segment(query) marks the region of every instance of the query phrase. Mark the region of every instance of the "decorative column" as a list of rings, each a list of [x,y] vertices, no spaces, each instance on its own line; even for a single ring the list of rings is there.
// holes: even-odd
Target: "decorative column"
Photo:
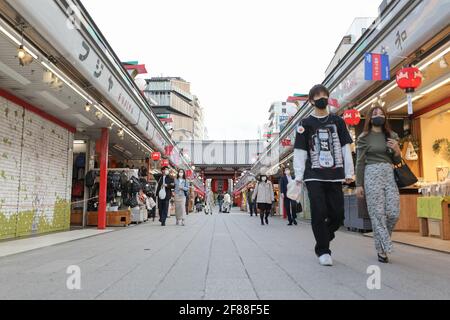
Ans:
[[[109,128],[102,128],[100,143],[100,155],[99,159],[100,165],[100,183],[99,196],[98,219],[98,229],[102,230],[106,228],[106,211],[107,189],[107,180],[108,158],[109,134]]]

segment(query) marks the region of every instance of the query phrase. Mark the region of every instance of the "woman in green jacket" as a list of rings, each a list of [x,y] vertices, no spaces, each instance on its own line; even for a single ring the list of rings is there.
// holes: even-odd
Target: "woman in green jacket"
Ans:
[[[366,117],[364,131],[357,140],[357,154],[356,175],[357,195],[361,197],[365,196],[369,215],[371,219],[374,236],[375,245],[378,255],[378,260],[383,263],[389,263],[388,255],[392,250],[392,245],[391,236],[399,217],[400,209],[400,204],[399,191],[394,177],[393,166],[401,161],[401,151],[398,142],[398,137],[396,133],[391,130],[386,113],[381,107],[374,107],[369,110]]]

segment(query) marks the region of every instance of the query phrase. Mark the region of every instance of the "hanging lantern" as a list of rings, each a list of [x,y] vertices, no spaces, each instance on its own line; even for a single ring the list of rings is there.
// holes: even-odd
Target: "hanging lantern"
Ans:
[[[349,109],[351,110],[346,110],[343,115],[343,118],[346,124],[350,126],[355,126],[359,124],[361,120],[361,116],[359,111],[355,109]]]
[[[186,170],[186,178],[191,178],[192,176],[192,172],[193,174],[192,170]]]
[[[291,146],[291,140],[289,139],[283,139],[281,142],[281,143],[283,147],[287,147]]]
[[[397,72],[396,79],[397,84],[399,88],[404,90],[407,94],[408,104],[408,113],[409,115],[413,114],[412,93],[422,84],[423,76],[420,70],[416,67],[411,66],[409,67],[403,68]]]
[[[168,167],[169,165],[169,160],[165,159],[162,159],[161,162],[161,167]]]
[[[161,153],[159,152],[153,152],[151,155],[152,160],[155,161],[159,161],[161,158]]]
[[[172,154],[174,147],[175,146],[170,145],[168,146],[166,146],[165,149],[165,156],[169,156],[169,158]]]

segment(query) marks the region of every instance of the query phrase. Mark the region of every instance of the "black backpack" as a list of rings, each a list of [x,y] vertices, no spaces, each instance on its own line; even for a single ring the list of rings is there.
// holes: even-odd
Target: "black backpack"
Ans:
[[[91,188],[93,185],[94,187],[96,175],[95,171],[91,170],[86,175],[85,179],[85,183],[86,187]]]
[[[120,173],[120,183],[122,190],[123,191],[125,192],[126,191],[126,187],[129,180],[127,174],[123,171],[124,172]]]
[[[142,177],[147,177],[148,175],[148,171],[146,167],[142,166],[139,170],[139,176]]]
[[[140,181],[136,177],[132,177],[130,180],[129,185],[129,191],[131,194],[135,194],[139,192],[140,191],[142,187]]]

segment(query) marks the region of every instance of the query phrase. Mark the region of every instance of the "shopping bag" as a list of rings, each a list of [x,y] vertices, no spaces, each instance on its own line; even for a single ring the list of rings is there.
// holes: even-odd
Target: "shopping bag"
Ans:
[[[166,192],[164,187],[162,187],[159,192],[158,197],[159,195],[159,199],[164,200],[166,197]]]
[[[302,201],[303,191],[303,184],[298,185],[296,181],[292,180],[292,181],[288,183],[287,188],[287,192],[286,196],[290,199],[295,201],[299,203]]]

